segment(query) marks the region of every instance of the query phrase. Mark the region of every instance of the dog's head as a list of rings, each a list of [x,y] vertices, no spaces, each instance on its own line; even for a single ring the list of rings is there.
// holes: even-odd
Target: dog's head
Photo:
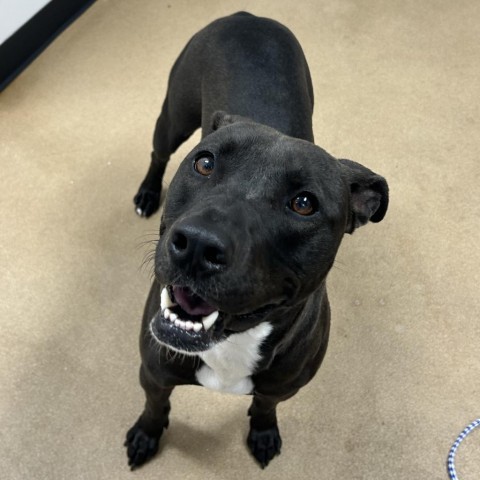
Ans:
[[[206,136],[181,164],[170,186],[165,203],[155,261],[156,276],[163,286],[160,310],[151,323],[151,331],[160,342],[185,353],[193,353],[207,350],[230,334],[246,330],[268,319],[273,323],[289,309],[300,305],[322,285],[332,265],[343,235],[370,221],[379,222],[384,217],[388,203],[388,188],[385,180],[359,164],[346,160],[337,160],[320,148],[308,142],[286,136],[268,127],[240,118],[218,113],[214,117],[212,133]]]

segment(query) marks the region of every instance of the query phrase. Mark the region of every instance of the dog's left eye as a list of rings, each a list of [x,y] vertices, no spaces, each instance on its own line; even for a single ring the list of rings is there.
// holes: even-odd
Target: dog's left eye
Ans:
[[[308,216],[313,214],[317,211],[318,203],[316,197],[312,194],[307,192],[303,192],[295,197],[291,200],[289,206],[291,210],[300,215],[304,216]]]
[[[194,170],[203,176],[209,176],[212,172],[214,168],[214,160],[211,156],[205,155],[201,155],[201,156],[197,158],[194,162]]]

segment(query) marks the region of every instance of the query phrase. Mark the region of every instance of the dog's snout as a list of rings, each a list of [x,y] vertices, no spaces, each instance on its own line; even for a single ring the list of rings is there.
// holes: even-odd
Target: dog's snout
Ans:
[[[169,249],[172,260],[180,267],[190,271],[213,272],[221,270],[227,267],[231,259],[233,247],[232,243],[226,234],[217,229],[213,229],[193,223],[185,223],[176,227],[172,233]]]

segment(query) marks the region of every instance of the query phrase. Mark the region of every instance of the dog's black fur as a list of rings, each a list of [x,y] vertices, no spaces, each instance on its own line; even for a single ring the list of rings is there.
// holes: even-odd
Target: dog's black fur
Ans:
[[[147,398],[145,409],[126,437],[130,466],[139,466],[156,453],[162,430],[168,426],[169,397],[175,385],[200,384],[198,373],[204,362],[202,354],[264,324],[270,329],[260,340],[258,356],[246,381],[251,383],[250,431],[247,442],[251,452],[263,468],[280,451],[281,441],[276,418],[276,405],[294,394],[314,376],[325,355],[329,335],[330,313],[325,281],[343,236],[369,221],[380,222],[387,211],[388,189],[385,179],[350,160],[337,160],[313,143],[312,123],[313,93],[309,70],[300,46],[290,31],[277,22],[242,12],[216,21],[192,37],[172,69],[166,98],[155,131],[151,165],[135,199],[137,213],[148,216],[158,209],[164,170],[171,153],[201,125],[202,141],[183,161],[170,186],[165,203],[155,261],[155,278],[146,304],[140,339],[142,361],[140,379]],[[179,314],[194,319],[217,309],[220,316],[209,331],[187,331],[166,320],[160,304],[160,293],[166,285],[171,300],[187,306]]]

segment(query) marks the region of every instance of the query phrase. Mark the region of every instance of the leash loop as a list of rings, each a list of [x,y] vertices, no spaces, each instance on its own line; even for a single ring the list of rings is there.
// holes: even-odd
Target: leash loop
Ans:
[[[461,433],[457,438],[450,450],[448,457],[447,464],[447,468],[449,476],[451,480],[458,480],[456,472],[454,463],[456,452],[459,446],[466,436],[474,430],[474,429],[480,425],[480,417],[468,425]]]

